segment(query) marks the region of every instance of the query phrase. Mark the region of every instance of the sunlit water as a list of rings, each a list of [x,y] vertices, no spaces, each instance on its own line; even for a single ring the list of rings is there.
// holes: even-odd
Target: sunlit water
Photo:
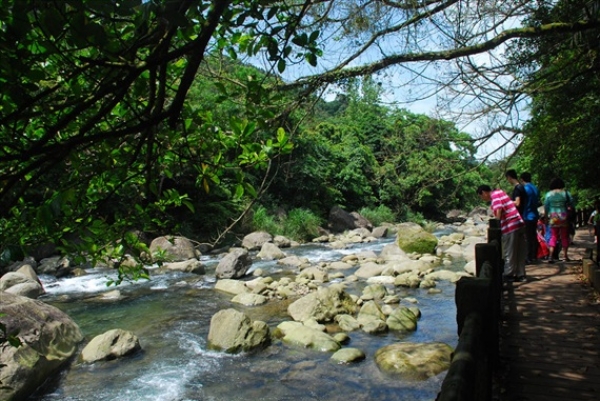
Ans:
[[[118,301],[99,301],[93,296],[115,289],[105,287],[111,272],[94,273],[83,277],[56,280],[50,277],[42,277],[47,293],[43,300],[63,310],[78,323],[85,337],[85,344],[95,336],[114,328],[129,330],[139,337],[143,350],[137,354],[117,360],[90,364],[76,362],[56,380],[31,399],[38,401],[107,401],[111,400],[212,401],[256,400],[273,401],[298,400],[434,400],[440,388],[445,372],[424,382],[407,382],[382,374],[374,363],[373,354],[382,346],[399,341],[425,342],[440,341],[455,346],[457,341],[453,284],[445,282],[438,283],[441,294],[429,295],[426,290],[395,289],[402,297],[415,297],[422,314],[417,331],[407,335],[399,335],[392,332],[375,336],[358,331],[349,333],[351,340],[348,346],[362,349],[368,355],[364,361],[349,365],[339,365],[332,362],[329,354],[289,346],[276,341],[266,349],[249,354],[231,355],[208,350],[206,342],[211,317],[219,310],[232,307],[243,311],[252,318],[266,321],[272,329],[282,321],[290,319],[285,310],[290,301],[276,301],[260,307],[244,307],[230,302],[231,296],[214,291],[216,259],[203,257],[208,273],[203,276],[180,273],[152,277],[150,281],[126,283],[118,288],[125,299]],[[350,249],[335,251],[321,245],[310,245],[284,250],[289,254],[307,257],[313,262],[339,260],[343,255],[370,249],[379,252],[391,239],[358,245]],[[256,262],[252,269],[260,267],[269,274],[292,274],[273,262]],[[349,292],[360,295],[365,283],[357,283]],[[458,261],[454,268],[460,269],[465,262]]]

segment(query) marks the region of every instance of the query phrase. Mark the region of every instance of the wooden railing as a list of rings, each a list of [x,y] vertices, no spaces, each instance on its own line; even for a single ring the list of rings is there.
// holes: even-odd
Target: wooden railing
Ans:
[[[500,319],[503,263],[502,256],[499,220],[490,220],[488,231],[488,243],[477,244],[475,248],[476,277],[462,277],[456,284],[455,300],[457,308],[458,344],[453,354],[451,365],[441,387],[436,401],[482,401],[491,400],[493,371],[498,367],[499,354],[499,325]]]
[[[457,281],[455,299],[457,308],[458,344],[453,354],[451,365],[440,389],[436,401],[487,401],[492,399],[492,376],[498,366],[499,356],[499,327],[501,308],[503,261],[502,256],[499,220],[492,219],[489,223],[487,236],[489,242],[481,244],[475,246],[476,277],[464,277]],[[583,259],[583,273],[594,287],[600,291],[600,268],[597,263],[600,258],[600,237],[595,246],[595,258],[592,251],[589,258]],[[579,213],[577,224],[580,227],[586,224],[590,214]]]

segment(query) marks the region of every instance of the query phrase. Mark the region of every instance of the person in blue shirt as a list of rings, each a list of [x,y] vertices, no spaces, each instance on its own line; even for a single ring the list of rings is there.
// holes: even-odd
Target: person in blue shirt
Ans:
[[[538,207],[540,203],[540,194],[539,190],[531,181],[531,174],[528,172],[524,172],[520,175],[520,179],[526,193],[522,216],[525,223],[525,230],[527,241],[527,263],[534,263],[537,259],[538,248],[537,231],[537,225],[539,217]]]

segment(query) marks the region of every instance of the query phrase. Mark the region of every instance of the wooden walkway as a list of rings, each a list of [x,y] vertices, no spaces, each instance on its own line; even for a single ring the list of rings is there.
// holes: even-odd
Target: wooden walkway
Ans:
[[[504,283],[501,327],[500,332],[500,352],[499,373],[495,380],[494,400],[503,401],[559,401],[600,400],[600,303],[597,295],[581,278],[582,265],[580,261],[552,263],[541,263],[527,266],[527,282]],[[577,260],[589,255],[585,248],[592,246],[593,240],[586,227],[578,229],[573,245],[569,250],[570,258]]]

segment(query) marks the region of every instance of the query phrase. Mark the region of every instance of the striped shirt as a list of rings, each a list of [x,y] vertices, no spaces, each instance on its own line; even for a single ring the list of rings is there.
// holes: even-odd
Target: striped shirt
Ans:
[[[504,191],[498,189],[491,192],[491,208],[495,214],[497,210],[502,210],[500,220],[502,234],[508,234],[513,232],[524,226],[524,223],[514,203]]]

